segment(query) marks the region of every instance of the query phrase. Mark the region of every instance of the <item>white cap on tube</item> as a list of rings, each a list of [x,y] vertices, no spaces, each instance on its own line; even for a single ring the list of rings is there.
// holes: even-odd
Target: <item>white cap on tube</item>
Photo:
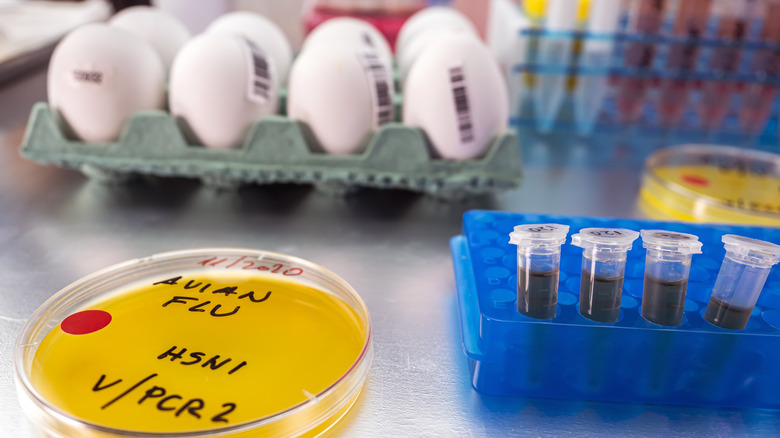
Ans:
[[[780,246],[772,243],[756,239],[730,234],[721,237],[728,257],[729,253],[737,258],[731,257],[733,259],[744,264],[766,269],[780,262]]]
[[[549,247],[562,245],[565,241],[570,227],[567,225],[549,223],[547,224],[528,224],[516,226],[510,236],[509,244],[520,245],[528,245]]]
[[[621,228],[584,228],[578,233],[572,236],[571,244],[586,249],[594,249],[600,252],[611,253],[624,253],[631,249],[633,245],[633,241],[639,237],[639,233],[635,231]]]
[[[663,230],[640,230],[644,248],[662,251],[668,251],[677,253],[692,254],[701,254],[702,242],[698,241],[698,236],[692,234],[675,232]]]

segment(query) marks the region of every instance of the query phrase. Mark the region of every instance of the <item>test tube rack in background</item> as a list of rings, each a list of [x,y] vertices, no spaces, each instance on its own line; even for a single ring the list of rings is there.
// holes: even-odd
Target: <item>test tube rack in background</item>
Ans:
[[[780,231],[772,228],[720,225],[707,225],[639,220],[540,215],[470,210],[463,216],[463,234],[451,240],[464,352],[468,358],[473,386],[483,394],[614,401],[780,409],[780,375],[776,372],[780,358],[780,268],[772,270],[744,329],[732,330],[715,326],[705,320],[705,312],[725,251],[721,238],[729,233],[775,242],[780,241]],[[682,325],[664,326],[652,323],[641,316],[646,251],[638,244],[628,251],[618,321],[611,323],[592,321],[579,313],[582,250],[567,241],[561,248],[556,316],[551,319],[535,319],[522,314],[517,310],[517,249],[508,242],[515,225],[553,223],[569,226],[571,236],[587,227],[666,230],[697,235],[703,244],[702,253],[694,256],[691,262]]]
[[[780,76],[780,12],[779,0],[591,0],[591,15],[578,25],[571,10],[569,20],[548,16],[536,27],[520,31],[518,38],[525,39],[528,48],[525,62],[515,65],[509,80],[519,83],[518,105],[513,110],[513,123],[522,127],[533,127],[541,132],[570,131],[587,137],[594,132],[623,131],[629,129],[696,134],[703,139],[724,135],[731,142],[746,144],[761,138],[762,143],[777,144]],[[548,14],[561,14],[564,9],[553,7],[564,0],[549,0]]]

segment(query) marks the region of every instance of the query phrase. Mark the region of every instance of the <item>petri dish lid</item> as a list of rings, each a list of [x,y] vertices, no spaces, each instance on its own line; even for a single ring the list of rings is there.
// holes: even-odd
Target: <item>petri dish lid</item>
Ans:
[[[516,245],[526,244],[535,245],[548,246],[555,245],[559,246],[564,243],[570,227],[566,225],[550,223],[544,224],[529,224],[519,225],[514,228],[514,231],[509,234],[510,238],[509,243]]]
[[[625,252],[631,249],[633,245],[633,241],[639,237],[639,233],[635,231],[621,228],[584,228],[578,233],[572,236],[572,244],[586,249],[593,248],[600,251],[613,252]]]
[[[780,245],[752,238],[730,234],[726,234],[722,238],[726,251],[739,257],[743,262],[761,267],[769,267],[780,262]]]
[[[640,206],[649,217],[657,219],[670,219],[716,223],[735,223],[759,225],[780,226],[780,193],[777,189],[780,184],[780,154],[734,147],[699,144],[689,144],[660,149],[646,159],[639,200]]]
[[[668,231],[666,230],[640,230],[640,234],[643,242],[643,247],[666,251],[671,251],[689,254],[701,254],[702,242],[698,241],[698,236],[692,234]]]
[[[38,308],[22,329],[14,351],[15,373],[20,402],[34,423],[50,436],[137,437],[176,437],[315,436],[330,428],[350,409],[362,389],[372,358],[371,325],[367,307],[352,287],[333,273],[311,262],[278,253],[247,249],[213,248],[171,252],[125,262],[85,277],[60,291]]]

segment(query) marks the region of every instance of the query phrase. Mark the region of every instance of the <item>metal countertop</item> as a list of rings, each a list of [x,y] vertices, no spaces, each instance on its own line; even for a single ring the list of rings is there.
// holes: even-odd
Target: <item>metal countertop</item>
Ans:
[[[39,165],[20,158],[18,149],[32,104],[45,99],[45,72],[41,70],[0,89],[0,339],[0,436],[22,438],[35,435],[18,402],[13,381],[12,348],[24,322],[43,301],[68,284],[99,269],[126,260],[177,249],[217,246],[251,247],[291,254],[321,264],[342,276],[362,295],[373,318],[375,357],[362,397],[337,427],[335,436],[613,436],[634,437],[656,435],[723,437],[780,435],[780,414],[768,411],[639,405],[538,399],[518,399],[481,396],[471,388],[467,360],[462,352],[448,239],[459,233],[462,213],[473,208],[576,215],[642,217],[636,206],[643,153],[626,143],[595,140],[576,144],[551,137],[534,140],[524,135],[525,182],[520,189],[496,196],[476,198],[461,204],[448,204],[405,192],[366,190],[346,198],[334,198],[305,186],[246,187],[237,192],[213,192],[194,181],[181,179],[143,180],[112,187],[88,180],[78,172]]]

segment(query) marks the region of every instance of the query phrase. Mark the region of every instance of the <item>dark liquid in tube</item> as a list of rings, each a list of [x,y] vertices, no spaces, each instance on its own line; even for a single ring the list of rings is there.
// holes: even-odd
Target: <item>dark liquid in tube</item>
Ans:
[[[682,324],[684,314],[685,298],[688,280],[687,279],[679,281],[667,282],[659,280],[650,276],[645,276],[642,303],[641,315],[647,320],[660,325],[669,326],[678,326]]]
[[[520,268],[518,269],[517,288],[517,308],[518,312],[530,317],[538,319],[551,319],[556,316],[557,306],[557,298],[559,274],[559,270],[549,271],[544,272],[538,271],[532,271]]]
[[[620,312],[620,303],[624,277],[622,275],[618,277],[605,277],[593,276],[585,270],[582,270],[579,311],[582,316],[595,321],[609,323],[618,321]]]
[[[729,329],[740,330],[745,328],[754,309],[748,308],[733,306],[715,297],[711,297],[703,317],[707,321],[712,324],[724,328]]]

